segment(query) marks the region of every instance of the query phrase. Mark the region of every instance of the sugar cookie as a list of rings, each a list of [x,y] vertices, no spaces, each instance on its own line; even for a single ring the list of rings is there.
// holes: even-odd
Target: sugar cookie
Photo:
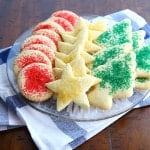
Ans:
[[[59,34],[52,30],[46,29],[40,29],[42,30],[38,30],[33,33],[33,35],[42,35],[47,37],[52,40],[55,44],[57,46],[59,41],[61,41],[61,38]]]
[[[96,87],[89,91],[87,95],[90,103],[91,104],[94,106],[95,106],[101,109],[108,110],[106,109],[111,109],[111,108],[113,104],[112,97],[113,96],[109,94],[109,90],[107,89],[100,89],[99,85],[96,86]]]
[[[92,68],[95,68],[99,66],[99,65],[103,65],[109,61],[113,60],[112,59],[120,57],[120,55],[125,55],[123,54],[127,53],[132,50],[132,45],[128,43],[126,44],[119,45],[112,47],[108,48],[102,51],[98,52],[94,54],[94,60],[92,66]]]
[[[85,109],[89,108],[89,102],[86,93],[90,88],[92,86],[97,82],[98,84],[99,80],[99,79],[95,77],[88,75],[81,77],[75,77],[74,75],[71,67],[70,64],[67,64],[62,74],[61,79],[54,81],[50,83],[47,83],[46,86],[51,90],[58,94],[57,101],[57,110],[60,111],[66,107],[66,106],[70,104],[71,100],[72,101],[80,106]]]
[[[52,30],[59,34],[65,31],[62,27],[62,26],[59,25],[59,24],[48,19],[45,21],[41,22],[34,27],[33,30],[33,35],[34,33],[34,32],[42,29],[47,29]]]
[[[71,23],[65,19],[61,17],[57,17],[53,16],[48,20],[51,20],[55,22],[61,26],[62,26],[62,27],[65,31],[69,31],[73,30],[73,27]]]
[[[36,63],[35,62],[47,64],[50,66],[51,66],[51,62],[46,55],[39,51],[31,50],[24,50],[26,51],[22,51],[16,58],[14,62],[14,64],[13,69],[16,76],[19,72],[21,70],[26,66],[32,63]]]
[[[136,57],[136,61],[137,65],[136,70],[137,77],[148,77],[149,79],[150,75],[150,45],[148,46],[144,46],[144,47],[140,49],[135,51]]]
[[[133,48],[134,50],[142,48],[144,46],[144,42],[145,32],[144,30],[140,30],[132,32]]]
[[[52,92],[48,89],[46,88],[45,83],[53,82],[54,78],[51,66],[46,64],[38,63],[33,63],[29,65],[28,65],[25,67],[19,72],[17,82],[18,82],[18,86],[23,96],[27,98],[29,100],[36,102],[40,102],[44,101],[48,99],[52,96]]]
[[[131,21],[128,19],[126,19],[116,24],[109,29],[102,33],[95,41],[98,45],[99,44],[102,48],[106,48],[111,47],[117,45],[125,44],[126,43],[132,43],[132,32]]]
[[[26,47],[27,48],[22,49],[22,51],[27,50],[37,50],[45,54],[51,61],[52,62],[53,62],[55,58],[54,51],[55,50],[53,50],[49,47],[43,44],[32,44]]]
[[[120,57],[120,58],[113,59],[105,64],[98,67],[92,70],[94,76],[95,76],[102,79],[100,86],[101,89],[106,89],[110,92],[108,93],[114,97],[112,98],[125,98],[129,97],[133,94],[133,90],[135,79],[135,54],[132,52],[130,52],[125,55]]]
[[[65,10],[60,10],[55,12],[50,16],[60,17],[65,19],[71,23],[74,28],[79,20],[79,16],[71,11]]]
[[[135,88],[142,90],[149,90],[150,88],[150,78],[146,78],[142,77],[144,78],[136,78],[135,83]]]
[[[29,37],[23,42],[22,46],[21,44],[21,49],[23,49],[33,44],[43,44],[49,47],[54,50],[58,49],[56,47],[56,46],[53,41],[48,38],[48,37],[41,35],[33,35]]]

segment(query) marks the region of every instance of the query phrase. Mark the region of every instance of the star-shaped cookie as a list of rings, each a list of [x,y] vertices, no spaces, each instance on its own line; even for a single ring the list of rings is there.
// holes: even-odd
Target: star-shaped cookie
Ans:
[[[85,62],[85,61],[82,57],[78,57],[76,58],[72,61],[70,63],[71,66],[74,74],[76,76],[84,76],[89,73],[90,73],[90,70],[86,67]],[[55,60],[55,68],[53,68],[56,79],[62,78],[61,77],[62,72],[66,65],[63,61],[57,58]]]
[[[86,75],[82,77],[77,77],[74,75],[70,64],[67,64],[62,73],[61,79],[55,81],[50,83],[47,83],[46,86],[58,95],[57,98],[57,110],[60,111],[66,107],[66,106],[70,104],[71,100],[72,101],[77,104],[83,108],[88,109],[90,105],[89,106],[89,102],[86,93],[94,84],[99,83],[100,80],[97,78],[90,75]]]
[[[86,27],[80,31],[79,32],[75,38],[74,36],[75,40],[73,43],[74,44],[69,43],[65,41],[64,42],[60,42],[58,43],[58,47],[59,51],[67,54],[73,50],[73,48],[74,50],[76,46],[81,45],[79,46],[84,47],[86,40],[87,42],[88,36],[88,28]],[[68,37],[70,40],[73,39],[73,36],[71,39],[71,34],[70,37]],[[62,34],[62,37],[65,36],[65,34],[66,34],[68,33],[64,33],[64,35]],[[64,38],[63,40],[65,40]]]
[[[106,30],[106,21],[95,22],[91,23],[90,22],[86,23],[82,23],[85,21],[83,19],[78,25],[78,26],[74,31],[68,32],[64,32],[61,34],[63,41],[62,41],[58,43],[58,47],[59,51],[64,53],[67,54],[72,51],[75,47],[79,45],[83,47],[83,50],[87,51],[85,52],[93,53],[98,52],[96,51],[101,50],[101,47],[93,42],[102,32]]]
[[[76,58],[80,57],[80,56],[84,58],[86,64],[91,63],[94,59],[94,57],[88,53],[83,50],[82,46],[78,45],[80,46],[75,46],[77,47],[68,54],[69,55],[59,52],[55,52],[55,56],[63,61],[63,62],[68,63],[69,63]]]

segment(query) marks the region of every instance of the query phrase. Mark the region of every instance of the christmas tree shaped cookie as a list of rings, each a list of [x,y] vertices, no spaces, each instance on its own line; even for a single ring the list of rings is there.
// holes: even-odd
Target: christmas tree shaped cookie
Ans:
[[[95,41],[98,45],[100,45],[103,49],[117,45],[119,45],[127,43],[132,43],[132,32],[131,21],[128,19],[126,19],[116,24],[108,30],[104,32],[100,35],[98,37]]]
[[[101,81],[99,85],[94,89],[88,93],[88,96],[90,103],[103,109],[107,109],[111,108],[112,100],[114,98],[126,98],[130,97],[133,93],[133,89],[135,81],[135,56],[134,52],[130,52],[117,58],[115,58],[108,62],[103,65],[101,65],[98,67],[92,70],[93,75],[96,77],[101,79]]]

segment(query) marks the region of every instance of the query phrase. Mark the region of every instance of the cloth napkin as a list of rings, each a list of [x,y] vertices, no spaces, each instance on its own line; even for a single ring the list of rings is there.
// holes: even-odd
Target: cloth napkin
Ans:
[[[13,128],[20,126],[27,126],[32,138],[39,149],[46,150],[69,150],[74,149],[98,133],[128,112],[124,113],[115,117],[99,121],[89,122],[78,122],[70,120],[64,120],[44,114],[34,109],[28,105],[23,101],[19,99],[15,92],[13,90],[8,80],[6,70],[6,65],[7,57],[11,48],[11,47],[0,50],[0,109],[0,130],[5,130]],[[140,16],[132,11],[127,9],[105,16],[106,18],[115,20],[116,21],[120,21],[123,19],[127,18],[131,19],[132,23],[133,30],[141,29],[146,31],[145,43],[150,43],[150,26],[146,23],[145,19]],[[142,102],[135,107],[136,108],[142,107],[150,105],[150,93],[143,100]]]

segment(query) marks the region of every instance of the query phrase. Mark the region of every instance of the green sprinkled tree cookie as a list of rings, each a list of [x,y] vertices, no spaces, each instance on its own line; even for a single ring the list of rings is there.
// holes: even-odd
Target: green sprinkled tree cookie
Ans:
[[[139,49],[143,47],[144,45],[144,43],[145,31],[141,30],[139,30],[132,33],[133,46],[133,50]]]
[[[102,80],[99,85],[88,94],[88,96],[90,103],[97,106],[101,108],[104,107],[104,109],[108,109],[110,107],[107,108],[103,106],[104,101],[109,104],[109,105],[106,106],[110,106],[111,102],[113,98],[127,98],[133,95],[133,89],[135,85],[135,66],[136,68],[135,60],[135,56],[134,52],[130,52],[126,54],[121,56],[118,58],[113,59],[105,64],[98,67],[92,70],[92,72],[94,76],[99,78]],[[98,100],[96,99],[99,98]],[[105,96],[105,100],[104,98]]]
[[[109,88],[110,94],[113,95],[118,95],[120,94],[116,94],[121,91],[125,91],[129,89],[130,88],[134,89],[133,88],[135,76],[135,63],[134,65],[135,60],[135,56],[133,52],[131,52],[127,54],[123,56],[122,56],[119,58],[113,59],[109,62],[104,65],[101,65],[95,69],[92,70],[94,76],[95,76],[102,79],[101,84],[100,82],[100,87],[103,88]],[[114,96],[118,98],[125,97],[127,97],[122,95],[120,97]]]
[[[148,77],[149,79],[150,75],[150,45],[148,46],[146,46],[140,49],[135,51],[136,57],[136,64],[137,62],[136,71],[137,77]]]
[[[94,41],[103,48],[106,48],[111,47],[116,45],[120,45],[126,43],[132,43],[132,32],[131,21],[128,19],[126,19],[116,24],[111,28],[104,32],[100,35],[99,34],[98,38]]]
[[[137,51],[143,48],[144,47],[144,43],[145,31],[141,30],[139,30],[132,33],[133,46],[132,44],[133,48],[133,51],[134,49],[135,53],[138,53],[135,51]],[[148,78],[146,77],[137,77],[135,80],[135,88],[138,89],[143,90],[150,89],[150,82]],[[137,67],[138,68],[138,64]],[[136,69],[138,70],[140,69]],[[138,76],[137,74],[136,76]]]
[[[132,45],[130,43],[126,43],[126,44],[119,45],[112,47],[109,48],[99,52],[94,55],[94,60],[92,66],[93,70],[94,69],[99,66],[102,65],[103,65],[109,61],[113,60],[112,59],[120,57],[120,55],[123,55],[128,52],[132,50]]]

